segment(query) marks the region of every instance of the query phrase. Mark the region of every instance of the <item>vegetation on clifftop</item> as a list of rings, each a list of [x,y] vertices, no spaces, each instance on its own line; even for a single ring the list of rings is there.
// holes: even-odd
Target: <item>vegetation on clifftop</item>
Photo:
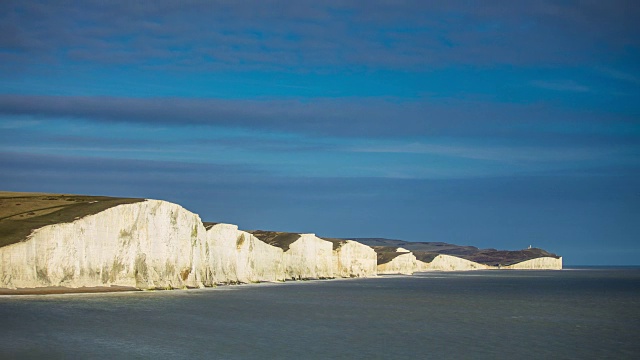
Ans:
[[[320,238],[323,240],[331,242],[333,245],[333,250],[336,250],[343,246],[346,242],[347,240],[342,239],[330,238]]]
[[[408,251],[402,252],[397,252],[398,247],[376,246],[372,246],[377,255],[377,264],[380,265],[385,264],[390,262],[397,257],[401,255],[409,253]]]
[[[513,251],[497,250],[493,249],[481,250],[474,254],[466,255],[456,255],[462,258],[479,263],[492,266],[506,266],[537,258],[548,257],[559,258],[557,254],[550,253],[542,249],[534,248]]]
[[[120,198],[101,196],[69,195],[59,194],[9,192],[0,192],[0,247],[19,242],[25,240],[33,230],[52,224],[71,222],[80,218],[98,213],[112,207],[123,204],[129,204],[144,201],[144,199],[128,198]]]
[[[435,252],[415,251],[411,252],[413,253],[417,260],[421,261],[425,263],[430,263],[440,254]]]
[[[260,240],[270,245],[274,246],[279,247],[285,251],[289,250],[289,245],[301,238],[300,234],[284,232],[269,231],[259,230],[250,230],[252,231],[247,231]]]

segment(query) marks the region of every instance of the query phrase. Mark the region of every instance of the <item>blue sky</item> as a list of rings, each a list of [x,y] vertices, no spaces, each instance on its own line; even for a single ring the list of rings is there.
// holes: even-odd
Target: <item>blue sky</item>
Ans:
[[[236,223],[242,228],[308,232],[335,237],[385,237],[416,241],[436,241],[512,250],[534,245],[563,255],[567,264],[640,264],[640,50],[639,7],[635,1],[486,1],[474,3],[465,1],[335,1],[249,1],[60,2],[3,1],[0,8],[0,188],[8,190],[80,193],[157,198],[177,202],[208,220]]]

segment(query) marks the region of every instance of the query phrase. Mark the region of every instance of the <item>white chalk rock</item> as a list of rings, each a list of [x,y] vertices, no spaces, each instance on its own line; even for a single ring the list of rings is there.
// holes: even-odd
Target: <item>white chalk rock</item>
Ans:
[[[207,265],[206,277],[216,284],[241,283],[248,283],[270,281],[283,281],[285,277],[282,249],[266,244],[249,233],[239,230],[236,225],[218,223],[206,230],[206,240],[204,252]]]
[[[491,267],[449,255],[438,255],[429,263],[420,261],[410,252],[402,253],[386,263],[378,265],[376,252],[368,246],[352,241],[327,241],[310,234],[303,234],[285,249],[265,243],[250,233],[239,230],[235,224],[215,224],[206,230],[199,216],[176,204],[157,200],[146,200],[141,202],[119,205],[68,223],[60,223],[36,229],[23,241],[0,248],[0,288],[28,288],[58,286],[75,287],[129,286],[141,289],[199,287],[225,283],[239,283],[344,277],[364,277],[379,274],[411,274],[415,271],[445,270],[450,271],[486,269]],[[545,257],[526,261],[501,268],[510,269],[562,269],[562,258]],[[407,251],[399,247],[396,253]]]
[[[156,200],[147,200],[139,203],[119,205],[68,223],[55,224],[36,229],[25,241],[0,248],[0,286],[9,288],[58,286],[73,287],[87,287],[116,285],[137,287],[142,289],[155,288],[179,288],[187,286],[203,286],[202,282],[198,275],[203,264],[203,260],[198,250],[205,238],[205,231],[199,216],[175,204]]]
[[[386,263],[377,265],[377,270],[378,274],[400,274],[411,275],[415,270],[417,265],[416,261],[416,257],[410,252],[408,252],[397,256],[390,261]]]
[[[333,245],[331,242],[316,237],[315,234],[300,234],[300,238],[289,245],[289,249],[284,252],[285,274],[287,279],[311,279],[334,278]]]
[[[360,243],[351,240],[347,240],[342,243],[333,251],[334,261],[335,276],[344,278],[353,277],[368,277],[377,275],[377,256],[374,250],[370,247]]]
[[[201,251],[205,260],[204,272],[202,276],[206,281],[207,285],[211,285],[228,283],[235,283],[239,281],[238,278],[236,246],[238,234],[238,226],[230,224],[217,224],[206,230],[206,240],[203,244]]]
[[[284,281],[285,277],[284,254],[282,249],[265,243],[260,240],[248,232],[239,231],[236,244],[237,257],[238,281],[246,283],[255,282],[265,282]]]
[[[417,271],[431,271],[435,270],[440,271],[463,271],[487,269],[493,268],[489,266],[461,258],[443,254],[437,255],[429,264],[418,260]]]
[[[551,257],[541,257],[514,264],[509,266],[503,266],[502,269],[539,269],[558,270],[562,270],[562,257],[557,258]]]

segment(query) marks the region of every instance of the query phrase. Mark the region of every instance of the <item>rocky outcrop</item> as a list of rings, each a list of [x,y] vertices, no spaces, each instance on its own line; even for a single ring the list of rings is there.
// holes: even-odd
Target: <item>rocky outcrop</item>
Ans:
[[[501,267],[503,269],[524,269],[529,270],[533,269],[538,270],[562,270],[562,257],[554,258],[556,257],[542,257],[540,258],[533,259],[507,266]]]

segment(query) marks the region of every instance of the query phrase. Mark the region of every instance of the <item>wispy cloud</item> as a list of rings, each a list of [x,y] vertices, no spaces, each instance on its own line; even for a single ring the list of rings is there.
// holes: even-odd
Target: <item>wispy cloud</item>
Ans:
[[[164,154],[186,153],[188,151],[184,150],[161,148],[154,148],[142,147],[126,148],[114,146],[99,147],[91,146],[78,146],[74,147],[70,146],[12,146],[8,147],[0,146],[0,151],[13,151],[28,152],[43,153],[41,152],[50,153],[61,153],[59,152],[76,153],[88,152],[95,153],[141,153]]]
[[[619,80],[633,84],[638,85],[640,84],[640,75],[632,73],[618,70],[613,68],[598,68],[599,72],[615,80]]]
[[[468,145],[451,145],[416,143],[355,147],[349,150],[356,152],[383,153],[410,154],[426,154],[459,158],[515,163],[520,162],[537,162],[541,163],[560,162],[598,161],[612,158],[619,154],[632,151],[628,148],[624,149],[617,147],[590,147],[570,148],[564,147],[558,148],[522,146],[517,145],[507,146],[478,145],[474,146]]]
[[[154,98],[0,95],[0,115],[11,116],[18,115],[53,122],[71,118],[110,125],[127,123],[164,128],[174,126],[219,126],[303,134],[308,136],[375,137],[379,138],[405,136],[483,136],[532,138],[537,137],[547,137],[561,129],[563,136],[574,135],[579,136],[583,128],[613,126],[617,123],[635,123],[634,119],[619,115],[613,118],[607,112],[581,111],[564,111],[537,104],[519,104],[497,103],[450,99],[430,99],[402,100],[390,98],[341,98],[237,100],[212,99]]]
[[[562,91],[582,93],[589,92],[593,89],[589,87],[581,84],[575,81],[571,80],[553,80],[551,81],[538,80],[530,82],[533,86],[538,88],[556,91]]]
[[[37,120],[27,119],[0,119],[0,129],[6,129],[4,130],[12,129],[16,129],[32,127],[41,124],[41,121]]]

